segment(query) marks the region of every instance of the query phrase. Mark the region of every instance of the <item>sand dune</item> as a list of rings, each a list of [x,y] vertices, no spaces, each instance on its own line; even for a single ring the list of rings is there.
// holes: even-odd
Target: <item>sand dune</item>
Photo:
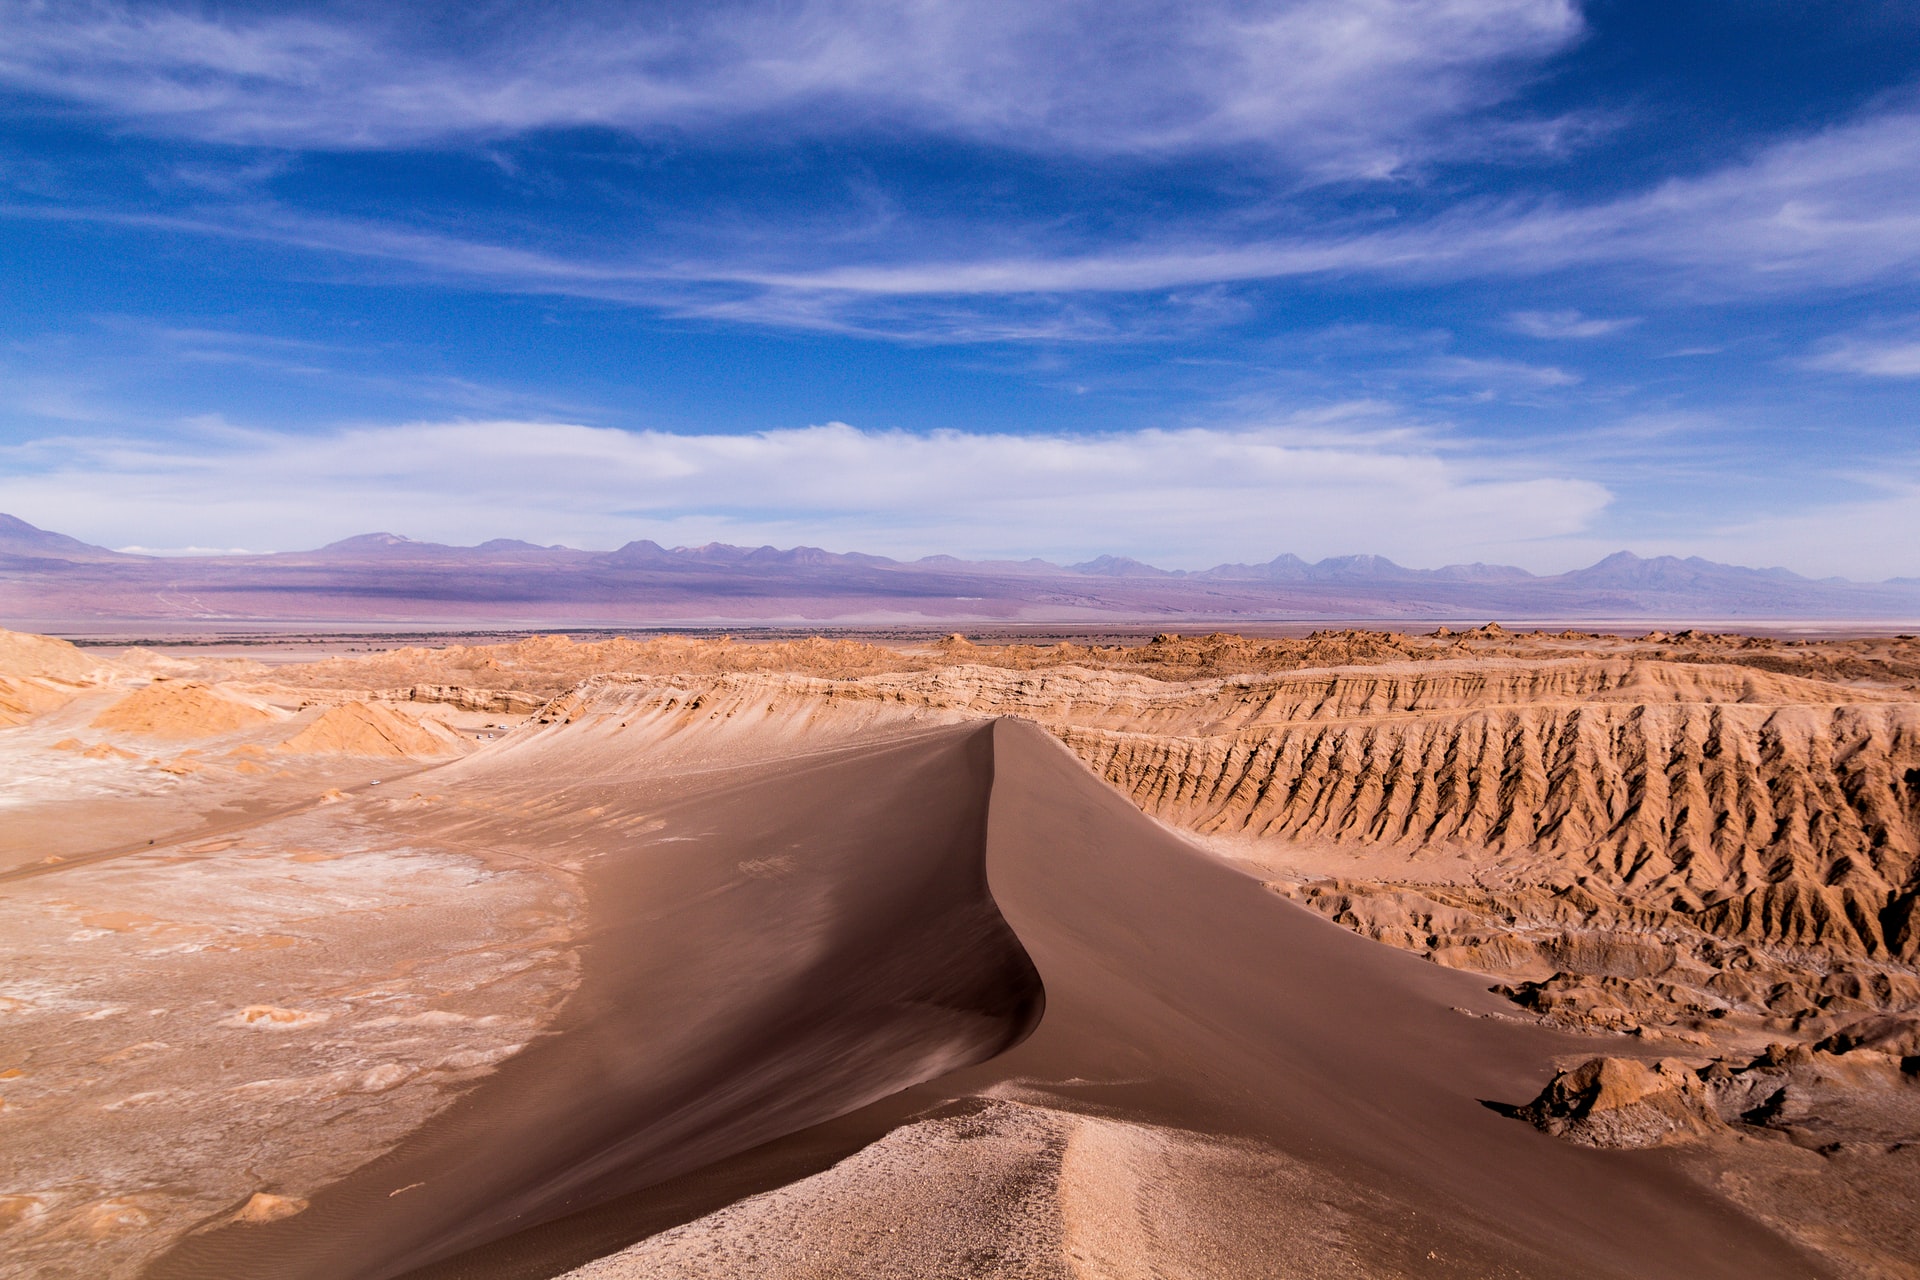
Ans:
[[[998,1153],[1070,1141],[1091,1114],[1176,1133],[1177,1161],[1131,1130],[1084,1135],[1071,1163],[1057,1155],[1042,1199],[1013,1197],[1003,1226],[1073,1210],[1087,1255],[1124,1257],[1132,1275],[1155,1261],[1159,1228],[1086,1223],[1089,1180],[1161,1178],[1163,1166],[1187,1171],[1154,1211],[1174,1223],[1252,1169],[1301,1195],[1308,1184],[1346,1229],[1296,1246],[1293,1231],[1214,1239],[1216,1274],[1261,1274],[1309,1256],[1382,1275],[1435,1255],[1455,1275],[1809,1275],[1819,1268],[1667,1167],[1635,1165],[1547,1138],[1480,1105],[1479,1097],[1524,1095],[1566,1039],[1512,1021],[1470,1016],[1500,1006],[1474,979],[1424,965],[1326,924],[1157,828],[1036,729],[1011,721],[924,728],[895,700],[896,730],[864,745],[824,746],[762,709],[761,727],[656,692],[655,718],[639,724],[631,690],[581,694],[510,750],[452,767],[444,782],[473,785],[499,769],[534,787],[533,758],[571,782],[567,808],[539,825],[595,841],[587,972],[557,1036],[535,1045],[397,1150],[281,1222],[222,1231],[187,1242],[154,1272],[160,1276],[224,1275],[241,1257],[256,1276],[393,1275],[520,1227],[674,1176],[910,1085],[928,1107],[986,1093],[1047,1113],[997,1132]],[[831,1188],[793,1191],[830,1219],[842,1202]],[[661,1275],[648,1252],[666,1241],[605,1275]],[[1241,1145],[1203,1157],[1208,1133],[1235,1133]],[[662,745],[677,745],[680,777],[661,779]],[[954,1178],[1014,1178],[975,1168]]]
[[[1361,932],[1451,965],[1506,976],[1526,1004],[1569,1024],[1822,1034],[1865,1012],[1920,1008],[1920,985],[1911,968],[1920,937],[1920,703],[1893,689],[1841,685],[1724,665],[1561,659],[1533,663],[1479,659],[1176,683],[1069,667],[1028,673],[973,666],[837,680],[759,673],[662,682],[608,677],[583,689],[618,690],[619,719],[711,727],[722,741],[780,723],[786,732],[842,732],[892,716],[1019,716],[1044,726],[1148,814],[1212,840],[1236,856],[1285,863],[1281,891]],[[550,717],[583,714],[585,693],[551,704]]]

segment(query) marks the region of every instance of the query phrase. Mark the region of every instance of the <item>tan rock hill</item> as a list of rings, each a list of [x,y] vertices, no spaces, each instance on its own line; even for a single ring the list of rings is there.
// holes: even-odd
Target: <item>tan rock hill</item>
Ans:
[[[68,642],[50,637],[0,629],[0,677],[17,678],[47,678],[77,685],[98,683],[116,671],[116,664],[95,655]]]
[[[787,671],[845,677],[928,665],[892,648],[850,640],[808,639],[762,643],[664,636],[641,641],[623,637],[581,644],[565,636],[535,636],[512,644],[434,648],[411,646],[363,656],[332,658],[280,669],[273,678],[291,687],[356,691],[400,700],[447,701],[481,710],[496,709],[487,699],[510,693],[538,704],[594,675],[614,672],[664,674],[688,672]]]
[[[263,726],[277,718],[276,712],[224,695],[209,686],[195,682],[156,679],[145,687],[127,695],[101,712],[91,723],[94,728],[153,737],[179,739],[215,736]]]
[[[0,676],[0,728],[22,724],[62,705],[73,695],[69,692],[37,680]]]
[[[118,669],[113,664],[67,642],[44,636],[0,630],[0,727],[16,726],[65,704],[82,690],[111,679]]]
[[[280,751],[304,754],[334,754],[373,757],[430,758],[458,754],[465,745],[458,735],[433,721],[418,719],[385,705],[354,701],[330,707],[278,747]]]

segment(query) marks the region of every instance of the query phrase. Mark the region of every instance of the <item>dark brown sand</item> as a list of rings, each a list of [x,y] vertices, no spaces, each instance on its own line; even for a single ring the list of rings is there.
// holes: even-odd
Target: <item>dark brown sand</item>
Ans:
[[[1066,748],[1025,722],[996,722],[996,779],[989,832],[989,882],[1005,916],[1041,972],[1048,1011],[1033,1036],[1008,1054],[939,1082],[955,1094],[1018,1080],[1065,1105],[1266,1142],[1326,1173],[1331,1196],[1364,1187],[1369,1202],[1346,1206],[1374,1228],[1354,1241],[1366,1274],[1812,1277],[1823,1269],[1754,1222],[1707,1195],[1658,1154],[1598,1152],[1557,1142],[1482,1105],[1526,1097],[1554,1052],[1582,1052],[1582,1041],[1499,1017],[1505,1006],[1476,979],[1376,945],[1283,902],[1256,881],[1145,820],[1125,799],[1095,783]],[[1270,1259],[1249,1256],[1233,1274],[1274,1275]]]
[[[589,872],[591,914],[582,984],[556,1033],[509,1061],[498,1074],[398,1149],[316,1198],[308,1212],[270,1225],[233,1227],[191,1239],[156,1265],[155,1277],[385,1277],[699,1167],[995,1054],[1027,1032],[1039,1012],[1039,980],[987,894],[982,858],[992,774],[992,726],[976,723],[756,768],[698,774],[626,848],[611,847]]]
[[[1603,1153],[1559,1143],[1482,1105],[1530,1097],[1556,1055],[1582,1053],[1583,1042],[1508,1019],[1480,981],[1378,946],[1327,923],[1156,826],[1034,726],[1005,719],[795,757],[792,743],[736,741],[733,766],[673,779],[650,832],[608,845],[589,873],[592,924],[582,986],[554,1035],[523,1053],[402,1146],[278,1223],[222,1229],[190,1240],[155,1267],[155,1277],[390,1277],[650,1185],[676,1195],[702,1167],[728,1167],[743,1188],[782,1157],[765,1143],[846,1114],[819,1150],[859,1130],[861,1115],[907,1117],[983,1093],[1031,1109],[1005,1120],[1006,1141],[1039,1153],[1079,1115],[1101,1117],[1062,1196],[1097,1217],[1140,1133],[1184,1132],[1231,1142],[1234,1159],[1172,1158],[1165,1197],[1194,1209],[1212,1197],[1255,1222],[1263,1206],[1245,1190],[1260,1168],[1284,1170],[1262,1228],[1207,1241],[1207,1259],[1170,1275],[1816,1276],[1823,1268],[1685,1177],[1659,1153]],[[570,1264],[564,1220],[544,1228],[555,1264],[545,1271],[509,1249],[471,1251],[454,1275],[552,1274]],[[829,1231],[808,1275],[914,1274]],[[648,756],[633,751],[628,777],[568,778],[570,799],[599,787],[612,803],[648,791]],[[1116,1248],[1144,1251],[1133,1274],[1155,1274],[1153,1252],[1184,1247],[1148,1232]],[[1005,1225],[1044,1219],[1043,1206],[1022,1192]],[[1020,1274],[987,1261],[956,1274]],[[636,1261],[632,1276],[673,1273]],[[912,1138],[940,1148],[938,1126]]]

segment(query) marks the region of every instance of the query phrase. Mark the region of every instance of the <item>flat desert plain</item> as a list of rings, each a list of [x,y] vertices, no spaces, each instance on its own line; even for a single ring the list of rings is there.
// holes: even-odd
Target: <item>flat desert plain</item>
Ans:
[[[1491,625],[1459,633],[1326,632],[1295,639],[1163,635],[1139,644],[533,638],[264,662],[205,651],[89,648],[0,632],[0,1275],[73,1278],[776,1277],[1905,1277],[1920,1269],[1920,640],[1512,633]]]

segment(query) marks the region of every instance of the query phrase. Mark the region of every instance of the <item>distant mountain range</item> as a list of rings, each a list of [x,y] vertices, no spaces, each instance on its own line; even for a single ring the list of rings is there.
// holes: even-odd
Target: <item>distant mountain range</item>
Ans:
[[[1308,562],[1287,553],[1262,564],[1228,564],[1197,572],[1165,570],[1119,555],[1063,566],[1039,560],[981,562],[934,555],[910,562],[811,547],[665,546],[642,539],[605,553],[498,538],[470,548],[423,542],[384,532],[359,535],[307,552],[162,558],[115,552],[0,514],[0,626],[62,630],[131,623],[197,628],[253,624],[320,625],[570,626],[757,623],[1113,622],[1374,620],[1388,624],[1471,619],[1695,622],[1808,619],[1901,621],[1920,618],[1920,579],[1867,584],[1664,556],[1647,559],[1621,551],[1583,569],[1542,577],[1511,566],[1470,564],[1421,571],[1365,554]]]

